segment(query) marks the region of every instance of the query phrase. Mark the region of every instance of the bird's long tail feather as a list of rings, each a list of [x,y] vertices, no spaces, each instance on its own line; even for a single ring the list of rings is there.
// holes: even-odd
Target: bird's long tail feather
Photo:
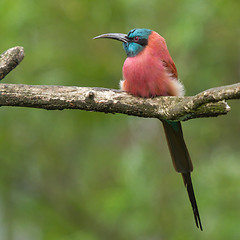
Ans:
[[[196,226],[202,230],[202,227],[200,217],[196,200],[192,183],[191,178],[191,173],[193,169],[193,168],[190,156],[187,149],[183,136],[181,124],[180,122],[164,121],[162,121],[164,128],[169,148],[174,166],[176,171],[181,173],[183,178],[184,184],[186,186],[188,194],[189,199],[191,203],[196,224]]]
[[[191,179],[191,173],[182,173],[183,180],[188,192],[189,200],[190,200],[194,215],[196,226],[202,230],[202,226],[199,213],[197,204],[195,196]]]

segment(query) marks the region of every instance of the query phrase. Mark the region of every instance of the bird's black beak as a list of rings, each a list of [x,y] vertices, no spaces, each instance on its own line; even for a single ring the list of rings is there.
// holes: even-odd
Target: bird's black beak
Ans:
[[[125,43],[129,42],[129,39],[127,35],[126,34],[116,33],[106,33],[108,34],[103,34],[95,37],[92,39],[106,38],[113,39],[124,42]]]

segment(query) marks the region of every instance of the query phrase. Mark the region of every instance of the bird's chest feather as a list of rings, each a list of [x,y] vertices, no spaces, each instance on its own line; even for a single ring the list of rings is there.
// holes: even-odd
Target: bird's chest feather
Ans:
[[[167,90],[167,86],[168,76],[161,60],[155,56],[146,54],[144,52],[134,57],[129,57],[125,60],[123,68],[123,73],[124,81],[122,85],[123,90],[136,96],[144,97],[148,97],[168,95]]]

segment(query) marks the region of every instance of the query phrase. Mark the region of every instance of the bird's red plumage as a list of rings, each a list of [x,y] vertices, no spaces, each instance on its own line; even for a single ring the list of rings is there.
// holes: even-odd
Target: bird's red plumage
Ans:
[[[178,75],[175,65],[168,51],[164,38],[157,33],[153,31],[150,35],[148,40],[148,44],[137,56],[133,57],[129,57],[125,60],[123,68],[123,73],[124,81],[122,84],[122,89],[136,96],[145,97],[161,96],[174,95],[182,95],[183,87],[177,79]]]

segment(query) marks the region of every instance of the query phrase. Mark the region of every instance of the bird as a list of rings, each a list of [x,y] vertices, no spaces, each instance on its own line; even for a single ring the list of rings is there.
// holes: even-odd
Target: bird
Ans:
[[[168,50],[165,39],[159,34],[153,30],[142,28],[134,28],[127,33],[129,34],[115,33],[110,33],[102,34],[93,38],[94,39],[98,39],[105,38],[117,40],[123,42],[123,47],[127,55],[127,57],[122,67],[123,78],[120,82],[120,89],[136,97],[148,98],[152,98],[160,96],[184,96],[184,87],[178,78],[178,73],[174,62]],[[172,160],[175,170],[182,175],[183,181],[186,188],[193,212],[196,226],[202,231],[203,230],[200,217],[191,177],[191,173],[193,170],[193,166],[183,135],[182,127],[180,121],[161,120],[162,122]]]

